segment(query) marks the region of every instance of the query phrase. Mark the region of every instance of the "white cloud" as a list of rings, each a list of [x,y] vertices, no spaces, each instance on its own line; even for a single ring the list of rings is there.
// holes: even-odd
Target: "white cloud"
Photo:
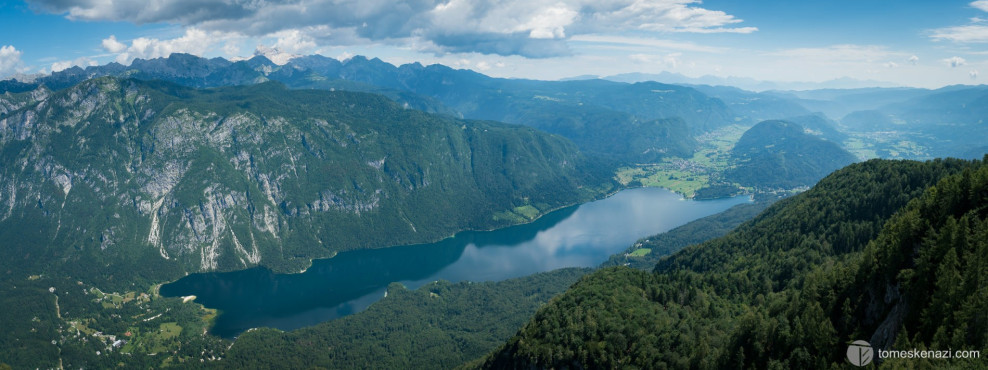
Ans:
[[[985,20],[979,17],[972,17],[969,25],[947,27],[931,30],[930,37],[938,42],[943,40],[961,43],[983,43],[988,42],[988,26],[983,24]],[[969,5],[980,10],[988,12],[988,0],[976,0]]]
[[[102,40],[102,46],[107,52],[114,53],[120,53],[127,49],[127,46],[116,39],[115,35],[111,35],[109,38]]]
[[[988,26],[971,24],[973,25],[969,25],[943,28],[933,30],[931,37],[935,40],[940,41],[944,40],[962,43],[983,43],[988,42]]]
[[[976,70],[972,70],[969,72],[969,76],[972,80],[976,80],[979,74],[980,73]]]
[[[222,48],[223,53],[225,54],[227,58],[235,58],[240,56],[240,47],[236,43],[232,42],[226,42]]]
[[[730,26],[743,21],[724,12],[697,7],[691,5],[700,3],[700,0],[667,0],[663,1],[635,0],[629,3],[625,1],[611,1],[589,6],[598,10],[591,15],[599,22],[594,22],[604,28],[636,29],[654,31],[709,33],[750,33],[758,30],[754,27],[743,27],[735,28]]]
[[[972,7],[988,12],[988,0],[978,0],[971,3],[970,4]]]
[[[911,55],[907,60],[910,64],[915,65],[918,63],[919,59],[919,57],[915,55]]]
[[[305,42],[306,36],[318,46],[363,45],[378,43],[409,45],[440,54],[449,52],[548,57],[572,54],[564,42],[576,35],[633,31],[659,33],[753,33],[757,27],[741,26],[742,20],[722,11],[704,8],[700,0],[423,0],[400,2],[384,0],[153,0],[150,5],[144,0],[26,0],[38,9],[67,16],[71,19],[122,21],[137,23],[168,23],[206,32],[217,31],[255,37],[270,37],[281,32],[299,32],[289,42]],[[106,50],[121,50],[113,38],[103,43]],[[280,50],[287,51],[288,47],[276,45]]]
[[[51,66],[51,72],[57,72],[76,66],[82,67],[95,66],[99,64],[95,61],[87,57],[81,57],[74,60],[66,61],[62,61],[54,62]]]
[[[890,61],[886,63],[885,62],[885,67],[890,68],[895,68],[899,66],[897,63]]]
[[[529,31],[529,38],[539,38],[543,39],[550,38],[565,38],[565,28],[574,22],[578,15],[576,11],[572,10],[561,4],[556,4],[556,6],[547,7],[531,17],[527,22],[518,26],[517,31]]]
[[[277,37],[277,41],[274,45],[274,47],[283,52],[290,53],[309,53],[313,49],[317,47],[317,45],[311,36],[298,29],[292,29],[275,33],[271,36]]]
[[[117,41],[114,36],[103,40],[104,49],[117,54],[116,61],[122,64],[128,64],[138,58],[144,59],[166,57],[174,53],[186,53],[201,56],[232,39],[240,38],[238,35],[215,31],[208,32],[195,28],[187,28],[183,36],[177,38],[162,40],[155,38],[147,38],[143,37],[132,40],[129,45]]]
[[[0,77],[5,77],[15,73],[19,73],[24,72],[22,60],[20,59],[22,52],[17,50],[13,45],[5,45],[0,48]]]
[[[965,65],[967,61],[963,58],[956,56],[950,58],[942,59],[942,61],[952,68],[956,68],[956,67]]]

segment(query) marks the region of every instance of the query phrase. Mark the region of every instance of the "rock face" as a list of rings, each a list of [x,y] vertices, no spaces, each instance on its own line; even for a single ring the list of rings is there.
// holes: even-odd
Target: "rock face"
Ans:
[[[0,252],[4,257],[46,269],[70,270],[79,276],[162,279],[185,272],[236,269],[262,264],[280,270],[298,270],[311,259],[340,251],[438,239],[461,229],[498,226],[492,214],[528,203],[544,211],[596,195],[580,186],[604,179],[585,176],[587,161],[567,140],[522,127],[458,120],[411,110],[372,94],[319,91],[290,91],[275,83],[201,91],[158,82],[99,78],[56,92],[44,89],[0,96]]]

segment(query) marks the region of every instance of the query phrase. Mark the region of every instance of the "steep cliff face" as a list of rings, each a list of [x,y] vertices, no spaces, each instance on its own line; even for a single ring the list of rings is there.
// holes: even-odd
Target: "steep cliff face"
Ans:
[[[160,279],[185,272],[236,269],[262,264],[281,270],[301,270],[312,257],[328,256],[337,251],[433,240],[462,229],[498,226],[494,213],[529,204],[543,211],[591,197],[603,190],[582,185],[606,183],[605,177],[594,177],[582,155],[567,140],[518,126],[457,120],[409,110],[377,95],[321,91],[290,91],[274,83],[201,91],[161,83],[100,77],[54,93],[42,88],[28,93],[0,95],[0,254],[44,272],[55,268],[83,277]]]

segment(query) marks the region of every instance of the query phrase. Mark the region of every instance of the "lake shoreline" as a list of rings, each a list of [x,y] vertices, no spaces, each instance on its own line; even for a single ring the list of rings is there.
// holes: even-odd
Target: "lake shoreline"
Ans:
[[[271,327],[287,330],[314,325],[362,311],[381,298],[376,292],[392,283],[400,283],[409,289],[416,289],[428,282],[442,280],[451,282],[470,281],[474,282],[499,281],[567,267],[596,267],[612,255],[621,252],[639,238],[663,232],[695,219],[720,212],[736,204],[749,202],[748,196],[711,201],[691,201],[668,189],[653,187],[623,188],[602,198],[546,212],[533,221],[490,230],[466,230],[436,242],[349,251],[330,258],[312,260],[311,267],[303,273],[278,273],[262,266],[228,273],[192,274],[161,290],[168,296],[197,296],[195,303],[222,311],[214,327],[216,336],[230,338],[250,327]]]

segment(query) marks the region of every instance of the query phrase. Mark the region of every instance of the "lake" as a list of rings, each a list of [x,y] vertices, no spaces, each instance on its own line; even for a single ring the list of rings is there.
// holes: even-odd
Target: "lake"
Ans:
[[[263,267],[233,272],[193,274],[161,287],[160,294],[170,297],[196,295],[196,302],[221,311],[211,331],[215,335],[229,338],[253,327],[271,327],[288,330],[309,326],[358,312],[384,296],[388,283],[399,282],[412,290],[435,280],[462,281],[497,281],[567,267],[592,267],[623,251],[640,238],[656,234],[749,201],[748,196],[702,201],[686,200],[676,193],[660,188],[640,188],[621,191],[605,199],[566,208],[547,214],[532,223],[491,231],[468,231],[434,243],[345,252],[328,259],[315,260],[309,269],[299,274],[276,274]]]

